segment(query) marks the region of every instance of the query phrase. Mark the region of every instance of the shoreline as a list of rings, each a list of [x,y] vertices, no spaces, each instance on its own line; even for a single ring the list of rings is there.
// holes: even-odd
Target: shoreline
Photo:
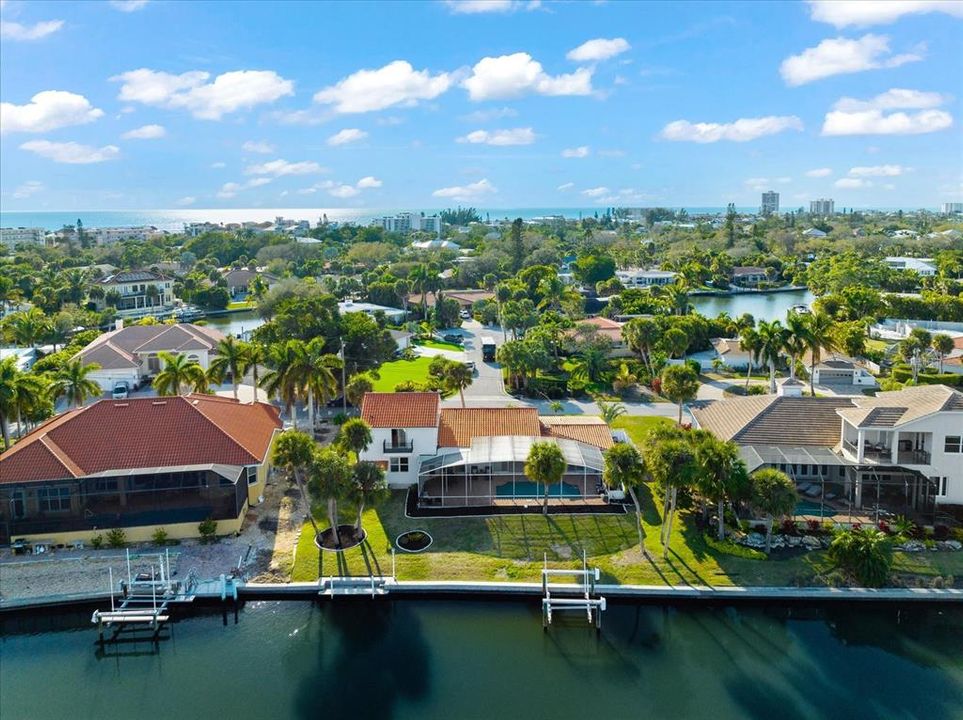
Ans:
[[[952,604],[963,603],[963,589],[913,588],[858,588],[751,586],[712,587],[708,586],[668,587],[664,586],[596,584],[596,594],[621,601],[671,603],[746,603],[775,602],[788,604],[807,603],[915,603]],[[542,583],[524,583],[481,581],[392,581],[388,579],[380,588],[384,593],[373,596],[366,592],[332,596],[323,596],[324,581],[280,583],[236,583],[238,600],[296,600],[348,598],[371,600],[378,598],[390,600],[435,599],[463,600],[533,598],[542,597]],[[109,602],[110,592],[93,592],[0,601],[0,613],[59,608]],[[207,590],[196,594],[197,605],[225,605],[220,590]],[[552,584],[553,588],[577,591],[580,586],[565,584]]]
[[[748,288],[737,291],[727,290],[692,290],[687,294],[691,297],[738,297],[746,295],[755,295],[793,292],[808,291],[808,286],[785,286],[785,287],[761,289]]]

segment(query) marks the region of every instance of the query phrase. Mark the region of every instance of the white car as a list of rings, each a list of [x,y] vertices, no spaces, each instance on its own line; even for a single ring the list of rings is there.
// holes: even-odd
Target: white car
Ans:
[[[127,399],[129,395],[130,389],[128,382],[124,381],[116,381],[112,389],[111,397],[116,400],[121,399]]]

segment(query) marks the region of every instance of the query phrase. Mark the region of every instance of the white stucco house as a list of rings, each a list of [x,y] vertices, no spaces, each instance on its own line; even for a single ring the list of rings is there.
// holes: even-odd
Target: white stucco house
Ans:
[[[216,329],[186,323],[170,325],[162,324],[144,326],[136,325],[124,327],[121,321],[118,328],[101,335],[80,351],[74,357],[79,358],[86,364],[96,363],[99,367],[88,375],[98,383],[105,392],[109,392],[117,381],[125,381],[134,389],[161,370],[163,363],[158,354],[163,351],[175,354],[184,354],[207,370],[216,351],[217,343],[226,337]]]
[[[813,382],[817,385],[849,385],[863,387],[873,387],[877,386],[877,380],[869,371],[850,360],[840,359],[828,359],[817,364],[813,370]]]

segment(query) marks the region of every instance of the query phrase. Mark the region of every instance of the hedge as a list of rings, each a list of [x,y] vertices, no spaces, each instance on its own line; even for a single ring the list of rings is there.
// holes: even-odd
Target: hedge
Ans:
[[[963,387],[963,375],[952,373],[933,373],[919,372],[917,380],[917,384],[922,385],[942,384],[953,387]],[[899,382],[906,382],[912,379],[913,373],[910,367],[903,365],[894,367],[891,374],[892,378]]]

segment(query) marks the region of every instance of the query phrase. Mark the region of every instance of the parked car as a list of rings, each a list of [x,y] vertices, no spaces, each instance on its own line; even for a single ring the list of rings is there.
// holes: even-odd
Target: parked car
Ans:
[[[476,369],[476,365],[474,361],[469,360],[464,363],[467,368],[473,373],[474,373]]]
[[[112,399],[127,399],[130,392],[130,387],[128,381],[116,381],[111,392]]]
[[[443,341],[454,344],[461,345],[463,341],[462,335],[453,333],[448,333],[443,336]]]
[[[462,309],[459,314],[460,318],[464,319],[465,320],[469,320],[473,317],[472,316],[470,311],[466,309]]]

